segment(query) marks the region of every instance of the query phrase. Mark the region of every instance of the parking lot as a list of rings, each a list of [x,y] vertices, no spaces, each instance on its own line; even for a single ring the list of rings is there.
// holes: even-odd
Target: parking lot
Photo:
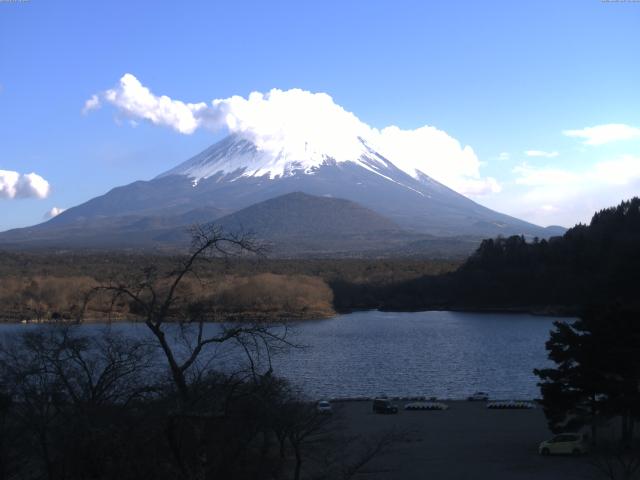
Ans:
[[[334,407],[350,433],[372,438],[392,429],[406,434],[405,439],[393,445],[384,456],[375,459],[358,478],[377,479],[485,479],[501,480],[538,479],[561,480],[599,478],[597,469],[592,465],[589,456],[574,457],[566,456],[541,457],[536,450],[540,442],[551,437],[542,410],[538,408],[531,410],[488,410],[484,402],[448,401],[449,409],[444,411],[403,411],[404,402],[396,402],[400,410],[397,415],[372,414],[371,402],[356,401],[351,402],[335,402]]]

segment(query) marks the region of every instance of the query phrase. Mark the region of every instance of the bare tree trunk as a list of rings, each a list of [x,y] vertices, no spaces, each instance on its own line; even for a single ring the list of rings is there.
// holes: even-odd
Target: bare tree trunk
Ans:
[[[176,424],[176,418],[173,416],[169,416],[166,431],[167,439],[169,446],[169,448],[181,472],[184,476],[188,476],[188,472],[183,460],[182,455],[180,442],[178,438],[181,434],[176,430],[179,428]]]
[[[279,454],[281,459],[284,459],[285,457],[286,436],[280,436],[278,437],[279,443]]]
[[[628,411],[624,411],[621,417],[621,426],[622,430],[621,435],[622,439],[622,443],[624,447],[630,446],[631,442],[630,433],[631,435],[631,427],[630,423],[631,417]]]
[[[293,443],[292,445],[294,450],[295,457],[295,461],[294,480],[299,480],[300,478],[302,459],[301,451],[300,450],[300,446],[297,444]]]
[[[262,433],[262,438],[261,457],[263,458],[267,457],[268,454],[270,450],[271,445],[271,441],[269,436],[269,432],[265,429]]]
[[[597,442],[597,412],[595,406],[595,395],[593,395],[591,403],[591,423],[590,425],[592,441],[590,442],[595,446]]]
[[[179,394],[182,406],[184,406],[188,400],[189,396],[189,391],[186,379],[183,371],[178,364],[172,350],[167,341],[164,332],[148,321],[147,324],[158,340],[163,351],[168,361],[172,377]]]
[[[45,465],[48,480],[53,480],[54,478],[53,465],[50,456],[49,447],[48,442],[46,438],[46,432],[40,432],[39,436],[40,444],[41,445],[43,458]]]

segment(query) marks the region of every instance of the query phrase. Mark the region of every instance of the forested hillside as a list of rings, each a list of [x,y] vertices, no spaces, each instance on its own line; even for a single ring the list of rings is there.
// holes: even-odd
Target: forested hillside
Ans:
[[[529,241],[520,236],[484,240],[474,254],[461,264],[451,260],[382,259],[270,260],[262,258],[215,259],[201,266],[201,277],[207,280],[207,294],[217,297],[220,309],[233,318],[248,314],[265,314],[270,318],[286,316],[304,318],[330,315],[335,311],[377,308],[393,310],[459,309],[478,310],[505,310],[576,314],[587,306],[618,303],[629,309],[640,310],[637,292],[640,276],[640,198],[633,199],[596,213],[589,225],[577,225],[560,237]],[[124,254],[119,252],[101,253],[4,253],[0,265],[0,297],[3,307],[0,317],[6,320],[38,318],[49,319],[56,313],[73,318],[80,308],[85,292],[97,284],[125,278],[151,264],[161,271],[169,271],[182,257]]]
[[[640,309],[638,286],[640,278],[640,199],[636,197],[617,206],[596,212],[589,225],[578,225],[566,232],[564,236],[528,242],[520,236],[484,240],[478,249],[457,271],[437,276],[425,276],[390,286],[364,291],[358,285],[346,284],[334,285],[336,308],[347,308],[350,304],[359,307],[377,307],[387,309],[428,309],[432,308],[507,309],[574,313],[589,305],[619,303],[628,308]]]

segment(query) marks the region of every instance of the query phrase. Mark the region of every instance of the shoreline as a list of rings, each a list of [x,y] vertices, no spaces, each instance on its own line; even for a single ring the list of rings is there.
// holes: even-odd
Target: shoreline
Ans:
[[[442,398],[431,396],[388,396],[384,397],[372,396],[358,396],[356,397],[337,397],[323,398],[319,400],[327,400],[334,404],[372,403],[375,398],[386,398],[392,402],[432,402],[443,403],[451,406],[472,404],[485,406],[494,402],[527,402],[533,404],[535,408],[539,408],[539,398],[527,398],[523,397],[503,398],[490,398],[486,401],[472,400],[465,398]],[[399,409],[405,410],[403,405],[398,405]],[[518,408],[511,409],[512,410],[523,410]]]
[[[242,313],[233,313],[223,314],[218,318],[209,318],[204,320],[204,323],[228,323],[237,322],[262,323],[267,324],[271,323],[276,324],[329,319],[340,314],[335,311],[330,312],[310,312],[302,314],[289,312],[280,312],[277,314],[262,314],[254,312]],[[36,319],[17,319],[0,316],[0,324],[79,324],[124,323],[139,323],[144,324],[145,320],[139,317],[134,317],[122,318],[118,316],[114,318],[102,317],[93,317],[80,319],[67,318],[45,319],[40,320]],[[166,319],[163,323],[180,323],[175,319]],[[182,323],[199,323],[186,321]]]
[[[570,318],[579,315],[580,308],[562,306],[530,307],[453,307],[445,305],[439,305],[424,309],[408,309],[396,308],[392,309],[380,308],[368,308],[341,310],[337,310],[330,312],[308,312],[302,313],[282,312],[267,314],[252,312],[243,313],[237,312],[224,314],[217,318],[206,319],[204,323],[223,323],[242,322],[270,324],[278,324],[313,321],[325,320],[344,315],[360,312],[375,311],[393,313],[416,313],[438,311],[445,311],[465,313],[492,314],[526,314],[543,317],[555,317]],[[81,320],[68,318],[39,320],[14,319],[0,316],[0,324],[72,324],[145,323],[142,318],[85,318]],[[179,323],[174,319],[167,319],[165,323]]]
[[[520,314],[529,314],[535,316],[577,317],[582,309],[576,306],[512,306],[508,307],[492,306],[475,306],[475,307],[443,305],[433,305],[426,308],[386,308],[382,307],[376,308],[365,308],[343,309],[336,311],[340,315],[358,312],[374,311],[387,312],[418,313],[420,312],[445,311],[467,313],[486,313],[505,314],[509,313]]]

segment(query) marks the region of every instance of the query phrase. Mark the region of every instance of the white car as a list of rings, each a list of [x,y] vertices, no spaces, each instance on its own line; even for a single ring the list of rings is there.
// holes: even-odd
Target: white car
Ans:
[[[329,414],[333,412],[333,410],[332,406],[330,402],[325,400],[322,400],[318,402],[316,407],[318,412],[320,413]]]
[[[467,400],[472,401],[488,401],[489,397],[489,395],[485,392],[475,392],[475,393],[467,398]]]
[[[583,434],[575,433],[564,433],[557,435],[550,440],[544,441],[540,444],[538,450],[541,455],[563,454],[578,455],[583,454],[588,452],[588,444]]]

